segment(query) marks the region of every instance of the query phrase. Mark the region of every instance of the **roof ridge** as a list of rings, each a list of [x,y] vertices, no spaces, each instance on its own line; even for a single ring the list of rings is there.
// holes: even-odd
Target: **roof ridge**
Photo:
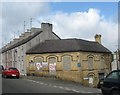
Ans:
[[[32,35],[31,35],[26,38],[21,40],[9,47],[2,50],[2,52],[5,52],[6,51],[14,48],[20,46],[20,45],[25,43],[29,41],[30,39],[35,37],[40,33],[43,31],[37,31],[37,32]],[[28,41],[27,40],[28,38]]]
[[[64,39],[58,40],[58,39],[56,40],[52,40],[46,41],[43,43],[41,43],[37,46],[36,46],[30,50],[26,52],[28,54],[33,53],[37,54],[35,53],[48,53],[63,52],[71,52],[75,51],[74,52],[78,51],[79,52],[81,51],[86,52],[84,51],[88,52],[92,52],[107,53],[111,53],[109,49],[108,49],[102,45],[96,42],[93,42],[80,39]]]

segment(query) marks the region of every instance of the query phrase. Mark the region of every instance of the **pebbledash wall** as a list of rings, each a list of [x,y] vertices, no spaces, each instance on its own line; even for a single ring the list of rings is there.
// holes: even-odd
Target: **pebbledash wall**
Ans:
[[[19,69],[21,75],[26,75],[26,51],[38,44],[44,42],[46,40],[57,39],[61,39],[53,32],[52,28],[52,24],[48,23],[41,23],[41,28],[33,28],[33,27],[29,30],[26,32],[25,32],[18,37],[20,38],[16,38],[12,41],[11,41],[3,47],[1,51],[2,51],[2,56],[1,61],[2,59],[2,65],[5,67],[11,66],[15,67]]]

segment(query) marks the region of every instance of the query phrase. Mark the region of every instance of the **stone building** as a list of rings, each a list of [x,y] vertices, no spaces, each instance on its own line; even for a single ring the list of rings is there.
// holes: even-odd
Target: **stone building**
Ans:
[[[35,46],[40,43],[44,42],[45,40],[60,39],[53,31],[52,28],[52,24],[46,23],[41,23],[41,28],[32,28],[26,32],[25,32],[18,37],[20,38],[16,38],[12,41],[2,48],[2,63],[4,67],[13,66],[18,68],[21,74],[26,75],[26,51],[27,51],[31,48]]]
[[[88,41],[80,39],[70,39],[52,40],[48,40],[43,43],[41,43],[32,48],[26,52],[27,56],[26,58],[27,74],[33,75],[44,76],[50,76],[59,78],[64,80],[68,80],[78,82],[84,85],[96,87],[100,79],[104,77],[104,75],[108,74],[111,70],[111,62],[112,60],[111,51],[110,51],[101,44],[101,35],[96,35],[95,38],[95,42],[93,41]]]

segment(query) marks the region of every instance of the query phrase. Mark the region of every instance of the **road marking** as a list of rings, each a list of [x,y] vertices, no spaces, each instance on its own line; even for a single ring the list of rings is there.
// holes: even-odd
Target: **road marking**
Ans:
[[[49,85],[45,83],[44,85]]]
[[[57,88],[57,86],[55,84],[53,87]]]
[[[80,92],[76,90],[74,92],[78,93]]]
[[[74,92],[78,93],[80,92],[74,89],[70,89]]]
[[[45,84],[41,82],[40,82],[40,84]]]
[[[60,89],[65,89],[61,86],[59,86]]]
[[[37,81],[33,81],[31,82],[35,82]]]
[[[36,83],[39,83],[37,80]]]
[[[67,90],[72,90],[67,87],[64,88]]]
[[[55,85],[44,83],[40,81],[36,81],[28,79],[24,79],[24,80],[29,81],[43,85],[44,85],[48,86],[46,85],[50,86],[61,89],[67,90],[68,91],[72,91],[78,93],[94,93],[92,92],[88,92],[81,90],[79,90],[79,91],[75,89],[71,89],[68,87],[57,86]],[[101,89],[96,89],[96,90],[101,92]],[[99,95],[101,94],[96,94]]]
[[[101,92],[101,89],[97,89],[97,90]]]
[[[92,92],[85,92],[88,93],[94,93]]]

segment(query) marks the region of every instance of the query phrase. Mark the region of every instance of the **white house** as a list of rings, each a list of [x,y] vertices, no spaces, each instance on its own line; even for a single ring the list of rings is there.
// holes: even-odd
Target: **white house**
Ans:
[[[21,74],[26,75],[26,64],[25,66],[26,60],[26,51],[40,43],[44,42],[45,40],[60,39],[52,30],[52,24],[48,23],[41,23],[41,28],[31,28],[30,31],[25,32],[25,33],[20,35],[19,38],[15,38],[12,42],[11,40],[10,43],[9,43],[2,48],[2,63],[4,67],[11,66],[17,67],[19,70]]]
[[[120,69],[120,67],[119,56],[118,51],[115,51],[113,54],[113,59],[112,66],[112,70],[115,70]]]

